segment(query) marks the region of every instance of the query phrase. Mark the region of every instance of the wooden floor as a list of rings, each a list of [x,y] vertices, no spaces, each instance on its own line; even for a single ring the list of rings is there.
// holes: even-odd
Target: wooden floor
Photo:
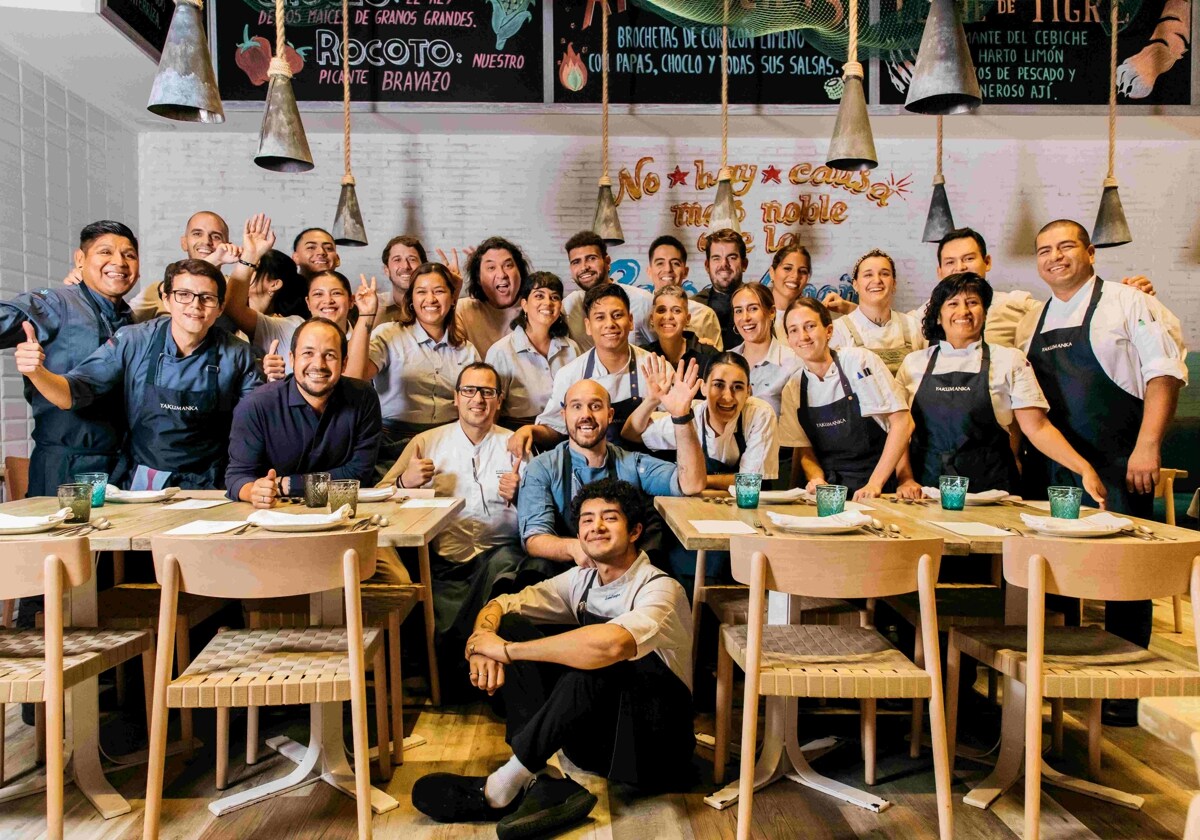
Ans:
[[[755,795],[755,838],[937,838],[930,759],[909,760],[904,739],[908,718],[900,714],[880,714],[879,783],[871,790],[894,804],[878,815],[783,781]],[[1182,835],[1187,805],[1197,786],[1194,762],[1141,730],[1105,728],[1102,783],[1145,796],[1144,809],[1133,811],[1048,787],[1043,796],[1043,836],[1049,838],[1176,838]],[[215,796],[212,752],[206,749],[189,765],[174,757],[168,761],[163,838],[355,838],[355,811],[349,799],[321,783],[217,819],[205,807]],[[375,836],[412,840],[494,838],[492,824],[446,826],[436,824],[412,810],[408,793],[415,779],[435,770],[484,775],[511,755],[503,740],[503,725],[481,705],[439,711],[415,704],[409,711],[408,730],[425,737],[428,744],[409,750],[386,790],[401,803],[397,810],[374,819]],[[696,765],[704,770],[703,782],[690,792],[645,799],[595,776],[571,772],[600,798],[591,820],[562,837],[630,840],[732,838],[737,808],[717,812],[701,801],[715,788],[708,780],[710,755],[698,748]],[[132,804],[133,813],[105,822],[71,785],[66,788],[66,835],[81,840],[141,837],[145,768],[111,769],[109,779]],[[959,760],[955,783],[954,836],[965,840],[1021,836],[1022,804],[1020,785],[986,812],[962,804],[961,795],[986,773],[986,767]],[[801,736],[845,735],[848,742],[815,763],[819,771],[862,788],[862,767],[858,752],[856,715],[824,712],[804,715]],[[0,805],[0,839],[19,840],[43,836],[43,798],[36,796]],[[263,748],[265,755],[254,768],[242,764],[243,725],[235,718],[231,767],[234,791],[285,774],[293,765]],[[1184,636],[1171,633],[1171,611],[1165,603],[1156,607],[1155,649],[1195,661],[1190,618]],[[31,766],[32,730],[20,723],[17,706],[7,707],[8,774]],[[1068,709],[1066,755],[1052,763],[1068,772],[1083,776],[1086,763],[1083,726]],[[267,717],[263,723],[263,738],[282,730],[303,741],[304,724],[281,717]],[[198,715],[198,735],[211,745],[211,716]],[[711,732],[712,716],[701,715],[697,728]]]

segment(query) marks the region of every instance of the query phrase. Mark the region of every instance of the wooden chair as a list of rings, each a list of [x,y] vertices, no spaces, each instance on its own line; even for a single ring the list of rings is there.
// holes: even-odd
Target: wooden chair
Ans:
[[[370,783],[367,746],[365,659],[374,659],[377,686],[386,680],[382,631],[363,629],[359,582],[374,573],[377,529],[368,531],[242,538],[182,537],[156,536],[151,540],[156,576],[162,586],[144,828],[145,840],[158,837],[161,816],[168,707],[215,707],[228,733],[228,714],[231,707],[351,702],[355,790],[359,839],[368,840],[372,836]],[[318,593],[343,587],[346,628],[287,628],[275,630],[232,630],[220,632],[178,677],[170,680],[179,594],[183,592],[218,598],[272,598]],[[376,706],[381,741],[387,738],[388,722],[385,705]],[[227,744],[218,744],[218,777],[223,784],[227,768],[220,759],[227,754]],[[380,750],[380,761],[385,773],[390,772],[388,750]]]
[[[737,834],[739,840],[750,838],[759,694],[780,696],[857,698],[863,701],[863,748],[868,784],[874,784],[875,698],[929,698],[940,838],[947,840],[952,837],[952,812],[948,752],[944,722],[934,589],[942,547],[941,540],[878,540],[866,548],[862,542],[819,538],[796,540],[774,537],[738,537],[731,539],[732,568],[735,579],[750,583],[749,625],[722,628],[718,668],[717,743],[714,766],[722,774],[728,751],[733,661],[746,671]],[[926,668],[917,667],[873,628],[763,624],[766,590],[794,595],[830,598],[881,598],[915,590],[920,592]]]
[[[1174,483],[1177,478],[1187,478],[1189,473],[1185,470],[1161,468],[1159,481],[1155,486],[1155,498],[1164,498],[1165,514],[1165,523],[1172,526],[1176,525],[1176,515],[1174,495]],[[1172,599],[1174,627],[1176,633],[1184,632],[1183,621],[1183,615],[1182,596],[1176,594]]]
[[[8,456],[4,460],[5,501],[16,501],[26,498],[29,478],[29,469],[30,459]],[[0,626],[7,627],[14,627],[14,617],[15,599],[0,599]],[[4,771],[0,766],[0,779]]]
[[[146,680],[152,680],[154,666],[150,633],[143,631],[64,630],[63,591],[87,583],[93,574],[89,541],[84,537],[5,542],[3,572],[0,576],[0,597],[12,599],[45,595],[44,630],[0,631],[0,722],[4,717],[4,703],[17,702],[39,703],[45,705],[46,751],[45,785],[47,806],[47,837],[58,839],[63,838],[64,756],[64,691],[123,662],[141,655]],[[0,786],[3,782],[3,742],[0,738]]]
[[[1042,698],[1088,698],[1088,765],[1093,778],[1100,772],[1101,700],[1200,694],[1200,670],[1185,667],[1095,627],[1045,627],[1045,595],[1052,594],[1105,601],[1150,599],[1178,594],[1191,589],[1194,617],[1200,630],[1200,554],[1195,543],[1147,542],[1097,542],[1048,538],[1016,537],[1004,541],[1003,574],[1009,585],[1028,589],[1028,627],[951,628],[948,651],[947,730],[953,751],[957,719],[957,681],[962,652],[1026,685],[1025,722],[1025,840],[1038,840],[1040,828],[1042,733]]]

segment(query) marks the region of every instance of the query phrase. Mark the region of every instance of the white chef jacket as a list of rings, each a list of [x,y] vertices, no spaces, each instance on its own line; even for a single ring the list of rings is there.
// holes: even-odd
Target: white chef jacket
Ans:
[[[736,442],[737,419],[727,423],[724,432],[718,435],[709,421],[709,405],[707,400],[693,400],[693,425],[698,439],[707,444],[707,455],[727,464],[737,459],[737,467],[729,472],[758,473],[765,479],[778,478],[777,419],[769,404],[761,399],[751,396],[743,408],[740,416],[746,447],[745,452],[739,452]],[[649,450],[676,450],[675,427],[669,414],[665,412],[657,412],[652,415],[652,422],[642,434],[643,443]]]
[[[449,329],[440,341],[434,341],[418,322],[404,327],[396,321],[378,326],[372,333],[369,348],[369,359],[379,368],[374,381],[380,400],[384,420],[423,424],[448,423],[457,420],[457,411],[454,405],[454,386],[461,368],[480,359],[477,349],[467,340],[457,348],[448,343]]]
[[[895,412],[908,409],[909,402],[903,389],[892,376],[883,362],[876,354],[864,348],[850,347],[837,351],[839,364],[849,383],[861,416],[872,418],[882,429],[887,430],[887,417]],[[779,428],[779,444],[786,447],[808,447],[812,445],[798,419],[802,377],[807,380],[807,401],[809,406],[816,407],[832,404],[845,396],[836,367],[831,365],[822,380],[804,366],[785,387],[783,392]]]
[[[834,330],[828,346],[837,351],[850,347],[863,346],[875,352],[901,348],[907,345],[916,351],[929,345],[922,333],[919,318],[914,318],[909,314],[891,311],[889,319],[884,325],[878,326],[865,316],[858,308],[848,315],[834,321]],[[860,340],[855,340],[855,330]]]
[[[486,362],[497,369],[505,393],[500,415],[507,417],[528,418],[540,414],[549,401],[553,387],[554,376],[562,368],[580,355],[579,346],[567,336],[551,337],[548,354],[545,358],[532,346],[524,329],[518,325],[510,334],[498,340],[487,352]]]
[[[542,412],[537,419],[537,424],[548,426],[563,435],[567,433],[562,411],[566,393],[573,384],[582,380],[589,356],[594,352],[590,350],[581,353],[578,357],[558,370],[554,377],[551,395]],[[605,369],[597,353],[591,378],[608,391],[612,404],[632,397],[628,362],[623,363],[618,370],[611,372]],[[650,354],[640,347],[630,345],[640,395],[643,399],[650,393],[642,369],[643,363]]]

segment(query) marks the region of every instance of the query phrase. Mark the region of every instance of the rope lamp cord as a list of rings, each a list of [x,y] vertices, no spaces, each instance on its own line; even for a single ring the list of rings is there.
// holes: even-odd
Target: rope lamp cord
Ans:
[[[721,164],[721,170],[727,169],[728,129],[728,30],[729,0],[725,0],[722,34],[722,70],[721,83],[722,133]]]
[[[609,14],[607,0],[602,0],[602,174],[599,184],[603,186],[611,186],[611,180],[609,176],[609,121],[608,54],[608,22]]]
[[[858,61],[857,55],[858,45],[858,0],[849,0],[849,32],[847,54],[847,61],[844,67],[844,77],[855,76],[859,78],[863,78],[863,67]]]
[[[271,60],[268,70],[268,76],[282,76],[290,79],[293,76],[284,54],[286,47],[285,22],[285,0],[275,0],[275,20],[276,38],[275,53]]]
[[[1103,187],[1114,187],[1118,185],[1115,175],[1115,153],[1117,110],[1117,84],[1116,80],[1117,70],[1119,0],[1111,0],[1111,33],[1109,107],[1108,116],[1108,162],[1107,175],[1104,181]]]
[[[342,48],[343,70],[343,140],[344,174],[341,184],[346,185],[352,185],[356,183],[351,171],[351,115],[350,106],[351,100],[349,50],[348,0],[342,0]]]
[[[936,119],[936,166],[935,175],[933,181],[935,185],[945,183],[943,172],[943,117],[939,114]]]

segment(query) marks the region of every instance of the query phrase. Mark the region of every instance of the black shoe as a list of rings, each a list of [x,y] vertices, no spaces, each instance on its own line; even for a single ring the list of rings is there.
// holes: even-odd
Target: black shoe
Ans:
[[[28,726],[35,726],[35,715],[34,704],[30,703],[21,703],[21,714],[22,722]]]
[[[488,803],[484,795],[484,787],[487,777],[464,776],[447,773],[434,773],[422,777],[415,782],[412,789],[412,801],[415,808],[438,822],[447,823],[490,821],[494,822],[514,812],[523,799],[519,794],[507,807],[495,808]]]
[[[1107,726],[1122,727],[1138,727],[1138,701],[1134,699],[1125,699],[1121,700],[1102,700],[1102,724]]]
[[[526,793],[519,807],[512,814],[501,819],[497,826],[497,837],[501,840],[514,840],[543,835],[563,829],[583,820],[597,804],[598,798],[581,785],[569,778],[555,779],[544,775],[537,777]]]

